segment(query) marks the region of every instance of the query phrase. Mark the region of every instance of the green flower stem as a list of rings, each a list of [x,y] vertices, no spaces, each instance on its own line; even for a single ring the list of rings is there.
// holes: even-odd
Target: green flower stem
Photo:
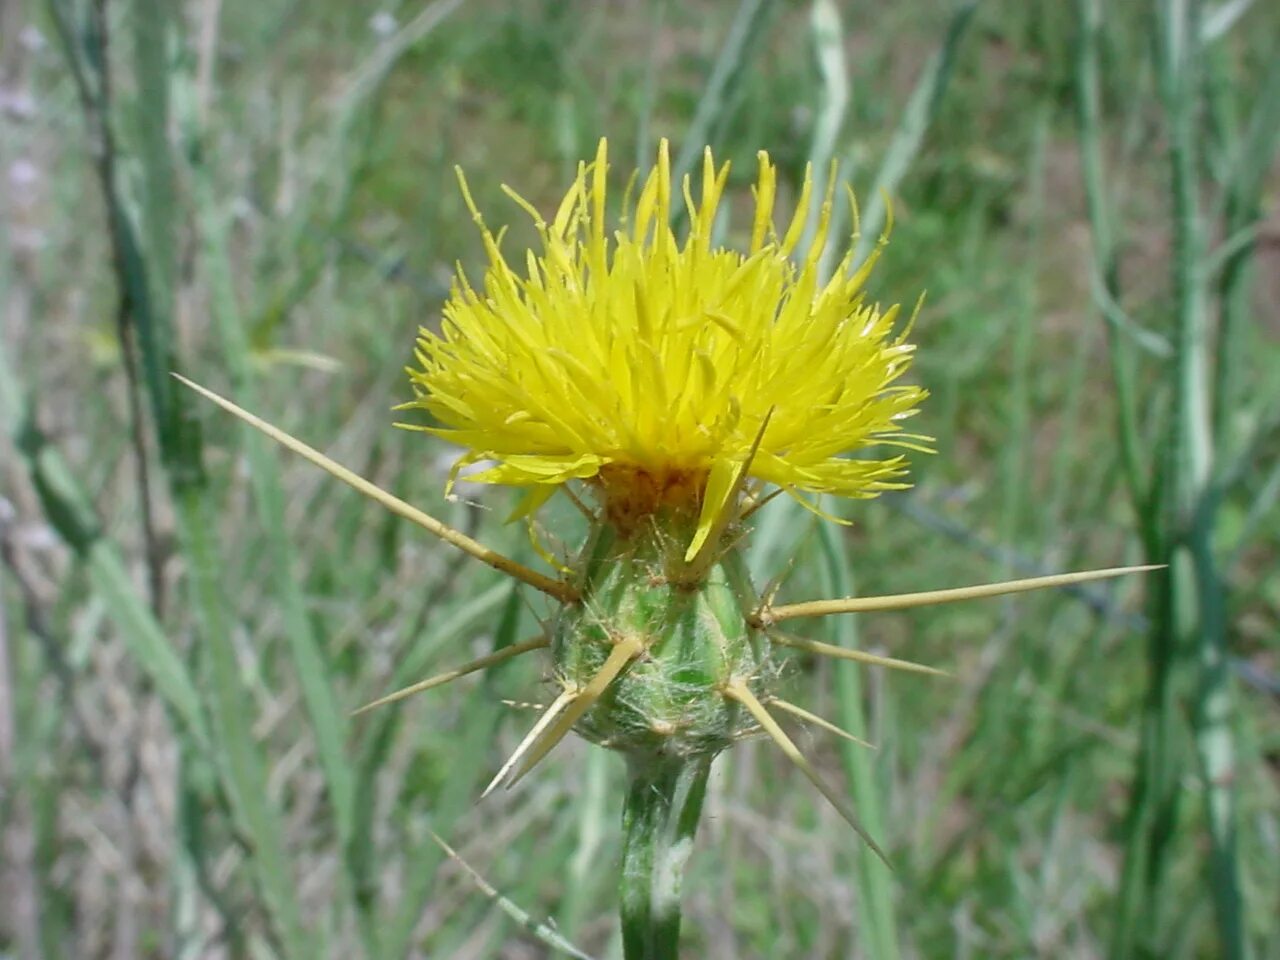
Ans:
[[[703,803],[712,758],[708,755],[631,763],[631,782],[623,814],[624,844],[620,888],[621,914],[625,960],[673,960],[677,958],[681,916],[680,895],[684,868],[690,854]]]

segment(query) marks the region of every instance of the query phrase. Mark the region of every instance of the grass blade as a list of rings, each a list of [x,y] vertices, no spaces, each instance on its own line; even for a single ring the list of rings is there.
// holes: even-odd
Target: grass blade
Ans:
[[[450,777],[431,816],[431,828],[437,832],[448,832],[451,824],[477,799],[484,766],[475,759],[489,755],[501,715],[493,688],[495,675],[501,673],[500,668],[485,675],[482,689],[474,695],[467,712],[460,720],[452,758],[454,775]],[[401,900],[392,918],[384,926],[378,955],[386,960],[398,960],[405,955],[412,941],[413,931],[435,882],[435,875],[442,858],[440,849],[431,841],[424,841],[414,847],[407,860],[413,870],[406,878]],[[522,602],[518,590],[508,586],[505,590],[506,601],[498,627],[494,633],[494,649],[500,649],[518,642],[521,631]]]
[[[1210,887],[1224,957],[1240,960],[1246,956],[1243,908],[1237,850],[1238,818],[1235,779],[1234,706],[1227,645],[1225,599],[1215,560],[1213,480],[1214,446],[1210,364],[1213,351],[1203,261],[1207,247],[1200,208],[1199,131],[1197,124],[1203,55],[1197,7],[1182,0],[1166,0],[1160,5],[1162,34],[1157,40],[1157,71],[1169,130],[1168,157],[1170,166],[1175,312],[1174,413],[1172,454],[1165,461],[1165,486],[1172,494],[1173,515],[1171,573],[1171,642],[1198,660],[1199,688],[1192,713],[1193,735],[1201,763],[1210,847]]]
[[[202,629],[214,757],[225,783],[235,819],[251,847],[251,864],[283,956],[302,957],[314,954],[306,942],[296,890],[285,853],[283,824],[266,791],[265,762],[250,725],[253,712],[242,687],[226,599],[221,590],[218,553],[211,541],[216,519],[208,496],[199,435],[192,428],[188,399],[171,385],[166,373],[177,368],[170,310],[158,310],[154,290],[166,284],[154,279],[116,167],[118,147],[114,137],[111,65],[105,4],[91,4],[87,29],[82,34],[64,0],[49,0],[49,8],[81,95],[81,105],[93,134],[98,186],[106,209],[114,275],[119,293],[118,319],[122,349],[128,357],[135,335],[144,385],[150,397],[156,438],[175,510],[180,543],[187,562],[196,621]],[[171,214],[165,192],[167,157],[149,156],[147,187],[161,190],[161,196],[148,196],[141,205],[153,213],[152,226],[163,226]],[[165,62],[152,53],[138,52],[144,84],[168,84]],[[150,152],[166,152],[167,117],[151,117],[151,134],[143,140]],[[138,27],[147,41],[165,38],[167,22],[160,20]],[[167,102],[162,92],[147,93],[141,109],[164,109]],[[140,0],[133,13],[142,18],[158,11]],[[176,250],[150,251],[158,257],[175,257]],[[116,588],[114,597],[128,596]],[[166,674],[173,683],[171,663]],[[119,584],[108,579],[108,590]]]
[[[254,499],[274,577],[274,594],[280,603],[285,635],[324,775],[342,850],[350,850],[354,826],[354,774],[346,755],[347,719],[329,680],[329,666],[308,615],[299,580],[295,574],[296,558],[285,523],[285,492],[279,466],[263,435],[245,426],[241,434],[247,451]],[[206,168],[194,171],[205,268],[209,280],[213,311],[222,346],[224,361],[237,395],[253,405],[254,390],[250,375],[249,346],[237,305],[229,265],[224,220],[216,205]]]
[[[731,105],[734,87],[748,65],[776,5],[776,0],[741,0],[690,123],[673,167],[672,182],[679,184],[700,159],[705,146],[715,143],[717,133]],[[684,215],[684,207],[677,204],[677,210],[668,212],[679,222]]]
[[[0,342],[0,423],[22,457],[47,519],[66,545],[85,563],[95,592],[100,596],[125,645],[180,723],[198,742],[208,747],[208,730],[197,689],[184,662],[132,582],[117,547],[101,533],[92,502],[65,461],[32,421],[34,411],[24,409],[15,372],[7,359],[5,346]]]
[[[889,868],[870,848],[860,846],[853,855],[857,880],[859,921],[865,937],[865,954],[878,960],[893,960],[900,955],[894,900],[895,881]],[[875,755],[857,743],[843,740],[839,746],[841,759],[854,804],[867,831],[887,846],[892,842],[885,829],[883,782],[876,767]],[[846,663],[834,672],[839,713],[836,722],[848,734],[863,741],[875,741],[869,734],[865,713],[862,668],[856,663]],[[817,528],[822,561],[820,581],[825,592],[837,595],[852,595],[854,583],[839,531],[826,523]],[[857,618],[841,617],[828,621],[832,643],[852,650],[858,646]]]
[[[557,932],[554,926],[544,921],[536,921],[532,915],[490,884],[433,830],[430,835],[443,852],[463,869],[481,891],[515,922],[546,944],[578,960],[593,960],[590,956],[582,952]]]
[[[956,53],[979,0],[962,0],[951,15],[942,43],[925,65],[904,109],[901,121],[882,160],[865,206],[860,212],[861,234],[850,262],[850,271],[858,269],[881,234],[887,211],[885,197],[893,195],[913,163],[947,88]],[[849,212],[846,204],[835,204],[829,234],[834,237],[844,236],[847,229]],[[829,276],[839,253],[838,244],[831,244],[820,259],[821,275]],[[844,180],[855,167],[855,157],[851,152],[843,164]]]
[[[204,685],[217,739],[216,762],[222,774],[238,824],[252,846],[252,867],[285,958],[302,958],[316,955],[304,931],[301,910],[296,897],[297,881],[290,867],[285,845],[286,832],[278,809],[268,794],[266,762],[251,725],[255,713],[245,691],[234,643],[234,628],[226,614],[219,575],[220,559],[211,534],[217,523],[201,490],[184,490],[178,503],[182,544],[189,569],[195,609],[205,642],[203,646],[208,672]]]

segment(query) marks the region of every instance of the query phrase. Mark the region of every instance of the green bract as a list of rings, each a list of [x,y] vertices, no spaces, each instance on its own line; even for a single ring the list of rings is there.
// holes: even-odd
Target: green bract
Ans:
[[[681,522],[665,523],[657,517],[626,533],[603,521],[594,524],[581,555],[580,581],[581,603],[563,607],[554,624],[552,647],[555,674],[566,689],[583,688],[597,675],[620,640],[635,638],[643,647],[577,723],[576,730],[585,738],[639,760],[716,755],[754,726],[739,704],[721,693],[732,678],[742,678],[754,688],[764,688],[773,674],[767,637],[749,625],[748,614],[758,601],[739,551],[731,547],[693,584],[680,581],[685,539],[679,535]]]

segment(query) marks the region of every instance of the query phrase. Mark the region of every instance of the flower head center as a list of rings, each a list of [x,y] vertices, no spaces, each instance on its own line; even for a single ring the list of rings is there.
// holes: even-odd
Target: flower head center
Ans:
[[[664,515],[671,519],[684,518],[692,520],[698,517],[707,483],[708,473],[707,469],[669,469],[658,471],[621,463],[603,465],[591,482],[602,504],[606,520],[622,537],[629,537],[649,517]]]

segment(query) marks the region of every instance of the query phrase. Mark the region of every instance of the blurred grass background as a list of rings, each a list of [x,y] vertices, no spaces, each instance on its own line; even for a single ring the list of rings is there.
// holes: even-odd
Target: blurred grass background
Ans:
[[[688,957],[1280,957],[1278,562],[1280,466],[1280,234],[1274,154],[1280,119],[1280,11],[1268,3],[832,2],[287,2],[19,0],[0,9],[0,774],[0,957],[465,957],[618,956],[614,888],[623,779],[620,760],[573,741],[517,790],[475,801],[546,695],[539,664],[521,661],[353,721],[348,711],[389,689],[534,633],[545,607],[179,391],[166,374],[178,369],[248,406],[400,495],[505,551],[536,561],[500,490],[442,499],[451,450],[390,426],[417,325],[436,323],[454,261],[476,264],[481,249],[452,177],[460,163],[491,222],[511,221],[510,251],[533,237],[498,185],[507,181],[545,209],[606,134],[619,169],[649,163],[663,135],[686,167],[709,142],[745,200],[758,148],[770,150],[794,191],[806,163],[835,159],[862,199],[864,241],[874,240],[891,194],[895,229],[873,293],[909,303],[927,289],[914,376],[933,392],[919,423],[941,452],[914,460],[915,490],[844,510],[856,526],[831,529],[778,500],[759,516],[751,563],[759,583],[788,568],[785,597],[894,592],[1125,562],[1168,562],[1168,573],[1112,586],[819,624],[833,638],[948,668],[951,682],[797,660],[791,697],[879,743],[871,755],[802,731],[804,746],[851,795],[893,856],[891,876],[767,745],[749,742],[719,759],[685,892]],[[570,514],[548,510],[547,534],[572,541]],[[434,830],[493,887],[485,888],[431,838]]]

